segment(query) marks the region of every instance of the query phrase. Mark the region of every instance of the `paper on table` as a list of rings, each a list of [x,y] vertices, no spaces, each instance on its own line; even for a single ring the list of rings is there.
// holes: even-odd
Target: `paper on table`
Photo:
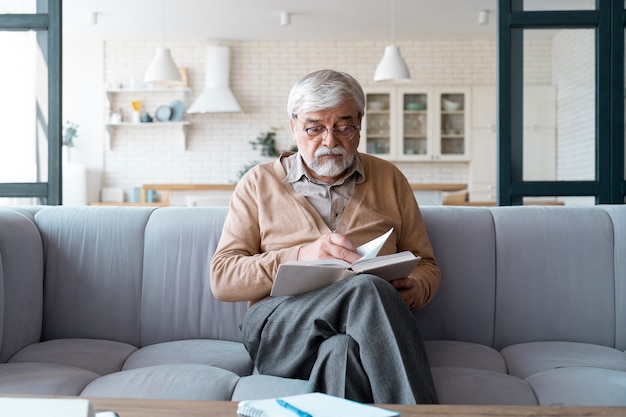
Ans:
[[[400,416],[399,412],[344,399],[321,393],[310,393],[285,397],[281,398],[290,404],[313,417],[385,417]],[[271,417],[295,417],[297,414],[292,411],[282,407],[276,402],[276,399],[243,401],[238,404],[237,414],[248,417],[260,417],[264,416]]]
[[[362,260],[376,257],[376,256],[392,232],[393,230],[393,226],[389,231],[382,235],[358,247],[357,248],[357,253],[361,256],[360,260]]]

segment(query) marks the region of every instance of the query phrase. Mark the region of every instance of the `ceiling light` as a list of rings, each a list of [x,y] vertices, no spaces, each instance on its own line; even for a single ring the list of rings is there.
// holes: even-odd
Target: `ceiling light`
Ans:
[[[223,46],[208,46],[207,51],[205,82],[205,87],[202,93],[189,109],[188,113],[240,112],[241,109],[229,86],[230,54],[230,48]]]
[[[281,12],[280,15],[280,25],[284,27],[290,25],[291,21],[291,16],[289,12]]]
[[[164,47],[158,47],[156,50],[155,55],[148,68],[144,77],[144,82],[151,86],[173,87],[182,86],[182,80],[180,72],[172,57],[169,49]],[[163,44],[165,44],[165,0],[162,1],[163,19]]]
[[[395,26],[394,17],[395,13],[394,8],[394,1],[391,0],[391,38],[392,44],[385,47],[384,54],[376,69],[374,76],[374,81],[397,80],[406,80],[410,79],[410,73],[408,67],[401,54],[399,49],[395,44]]]
[[[478,15],[478,23],[481,25],[487,25],[489,20],[489,11],[487,10],[481,10]]]

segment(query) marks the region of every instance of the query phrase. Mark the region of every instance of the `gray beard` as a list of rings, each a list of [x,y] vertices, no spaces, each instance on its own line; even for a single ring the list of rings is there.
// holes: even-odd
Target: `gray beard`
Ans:
[[[324,147],[317,150],[314,156],[315,159],[311,162],[305,161],[310,170],[314,172],[317,176],[324,177],[337,177],[346,171],[352,164],[354,158],[346,159],[347,151],[345,148],[337,146],[333,148]],[[344,157],[339,161],[328,161],[322,165],[319,164],[319,156],[328,155],[330,154],[341,155]]]

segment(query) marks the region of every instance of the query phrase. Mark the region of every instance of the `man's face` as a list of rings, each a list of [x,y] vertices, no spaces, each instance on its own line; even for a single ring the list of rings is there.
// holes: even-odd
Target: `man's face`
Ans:
[[[359,126],[360,122],[357,107],[351,100],[339,106],[319,111],[299,114],[290,120],[291,130],[299,151],[312,176],[321,181],[331,183],[337,180],[352,165],[360,139],[360,129],[351,127]],[[312,135],[307,133],[306,128]]]

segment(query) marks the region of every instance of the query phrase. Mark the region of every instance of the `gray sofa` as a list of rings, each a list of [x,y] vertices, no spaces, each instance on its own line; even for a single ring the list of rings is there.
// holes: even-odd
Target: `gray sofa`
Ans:
[[[65,395],[112,397],[237,400],[294,394],[309,391],[308,382],[257,374],[240,340],[238,324],[247,307],[244,303],[222,303],[211,296],[209,265],[228,208],[198,207],[0,207],[0,394]],[[492,208],[425,206],[421,209],[442,271],[442,285],[432,304],[414,313],[424,334],[440,402],[450,404],[626,405],[626,206],[564,207],[500,207]]]

